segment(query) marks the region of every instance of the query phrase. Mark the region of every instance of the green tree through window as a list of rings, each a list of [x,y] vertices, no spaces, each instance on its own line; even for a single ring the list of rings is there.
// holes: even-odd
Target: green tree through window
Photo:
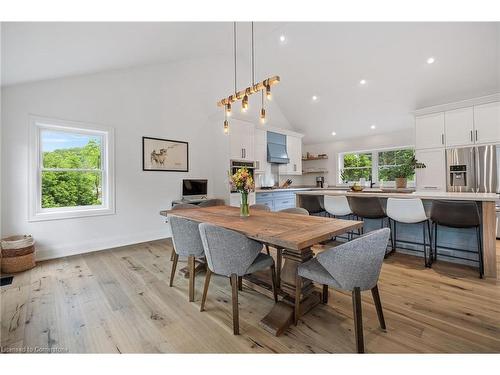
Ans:
[[[372,153],[348,153],[343,155],[343,179],[350,182],[355,181],[359,181],[360,178],[364,178],[368,180],[370,178],[372,167]]]
[[[80,135],[71,133],[47,131],[42,133],[41,142],[42,146],[41,187],[41,208],[89,206],[102,205],[102,197],[101,138],[96,136]],[[62,143],[60,147],[56,146],[58,142]]]

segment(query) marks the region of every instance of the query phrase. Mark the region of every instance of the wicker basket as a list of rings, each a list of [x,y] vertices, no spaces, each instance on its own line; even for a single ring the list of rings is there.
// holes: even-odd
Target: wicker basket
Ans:
[[[34,241],[31,235],[26,235],[22,236],[13,236],[2,239],[0,243],[1,245],[1,256],[0,260],[1,266],[1,272],[6,274],[21,272],[33,268],[35,265],[35,250]]]

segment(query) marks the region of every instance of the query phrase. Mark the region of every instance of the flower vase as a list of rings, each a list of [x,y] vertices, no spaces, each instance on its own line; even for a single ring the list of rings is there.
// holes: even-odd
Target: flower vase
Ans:
[[[241,192],[240,214],[241,217],[248,217],[249,215],[248,193],[249,192]]]

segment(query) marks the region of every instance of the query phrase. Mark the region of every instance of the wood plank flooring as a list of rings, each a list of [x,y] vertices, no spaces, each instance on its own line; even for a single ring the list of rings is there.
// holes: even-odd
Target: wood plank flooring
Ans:
[[[1,351],[8,352],[20,348],[48,352],[109,353],[350,353],[355,351],[351,299],[350,295],[330,289],[329,304],[319,306],[302,318],[297,327],[291,327],[282,337],[274,337],[259,326],[259,322],[271,309],[274,301],[246,288],[239,294],[241,336],[232,335],[231,294],[228,279],[213,275],[205,312],[199,312],[204,275],[197,276],[195,302],[188,303],[188,280],[176,275],[173,289],[168,286],[171,248],[169,240],[141,244],[39,263],[33,270],[15,276],[12,285],[1,288]],[[387,353],[453,353],[500,352],[500,280],[479,280],[475,269],[439,262],[434,264],[432,269],[423,269],[423,259],[397,253],[384,262],[379,287],[388,330],[384,333],[379,329],[375,309],[369,292],[362,293],[366,352]],[[497,241],[497,265],[500,272],[500,241]]]

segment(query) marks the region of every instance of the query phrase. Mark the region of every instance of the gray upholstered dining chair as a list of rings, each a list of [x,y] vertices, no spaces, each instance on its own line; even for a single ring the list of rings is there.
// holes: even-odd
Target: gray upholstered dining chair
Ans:
[[[194,209],[199,208],[197,205],[188,203],[179,203],[172,206],[172,210],[189,209]],[[175,250],[173,250],[171,254],[170,260],[173,261],[175,257]],[[167,221],[168,223],[168,219],[167,217]]]
[[[309,215],[309,211],[304,208],[298,207],[291,207],[293,208],[289,208],[278,211],[280,212],[294,214],[305,215]]]
[[[183,218],[174,216],[170,216],[169,221],[171,228],[174,247],[174,257],[171,272],[169,285],[172,287],[179,256],[187,257],[188,261],[189,279],[189,301],[193,303],[194,299],[195,287],[194,283],[195,277],[195,259],[204,256],[204,248],[201,240],[197,222]]]
[[[220,206],[225,205],[225,201],[222,199],[209,199],[204,201],[203,201],[197,206],[201,207],[205,207]]]
[[[323,303],[327,303],[328,286],[345,291],[350,291],[352,295],[356,343],[358,353],[364,353],[364,346],[361,303],[361,291],[371,290],[381,329],[386,329],[384,317],[377,284],[390,234],[389,227],[373,231],[354,240],[324,251],[311,260],[300,265],[297,270],[294,323],[297,324],[300,312],[300,301],[303,277],[323,285]]]
[[[204,249],[207,262],[207,270],[200,311],[204,311],[210,280],[212,273],[229,277],[232,289],[233,331],[235,335],[239,334],[238,289],[242,290],[242,276],[270,268],[271,270],[273,292],[275,301],[277,301],[276,275],[274,261],[272,257],[261,252],[262,244],[258,242],[248,238],[244,235],[237,232],[207,223],[203,223],[199,225],[199,230]]]

